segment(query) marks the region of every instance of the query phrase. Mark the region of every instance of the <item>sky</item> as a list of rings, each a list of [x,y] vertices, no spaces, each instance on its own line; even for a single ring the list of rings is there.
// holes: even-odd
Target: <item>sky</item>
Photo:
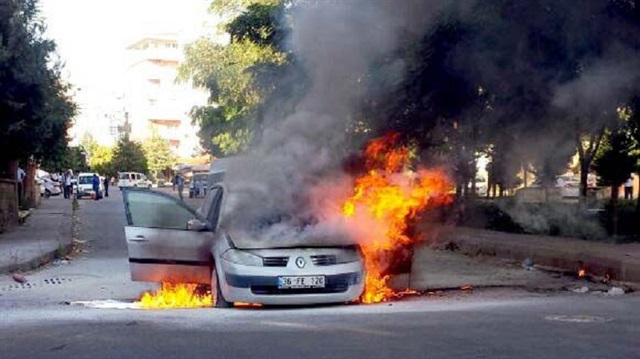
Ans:
[[[47,25],[46,36],[57,43],[57,53],[64,64],[63,77],[72,84],[76,91],[76,101],[83,107],[99,107],[118,91],[126,64],[126,47],[146,35],[156,34],[177,33],[180,39],[193,40],[203,33],[204,26],[210,19],[206,11],[212,0],[40,0],[40,12]],[[76,126],[91,128],[84,118],[81,113],[76,120]]]
[[[114,0],[107,1],[99,0],[41,0],[41,14],[46,21],[48,37],[56,41],[58,48],[58,53],[65,64],[65,71],[70,75],[69,80],[78,87],[99,84],[108,84],[122,75],[125,58],[125,50],[127,46],[146,35],[161,33],[179,33],[188,38],[196,38],[207,18],[207,10],[210,0]]]

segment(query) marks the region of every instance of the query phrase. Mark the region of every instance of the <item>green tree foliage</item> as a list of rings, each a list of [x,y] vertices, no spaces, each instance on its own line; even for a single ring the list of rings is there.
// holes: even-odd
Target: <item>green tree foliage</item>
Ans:
[[[74,173],[84,172],[89,170],[89,165],[87,161],[87,157],[86,152],[81,146],[75,146],[73,147],[68,147],[65,153],[65,158],[63,167],[60,170],[61,172],[70,169],[74,171]]]
[[[145,153],[141,144],[131,140],[125,136],[119,140],[113,151],[113,156],[111,162],[111,167],[114,172],[134,172],[147,173],[149,168]]]
[[[231,17],[224,27],[231,40],[227,45],[220,44],[209,38],[201,38],[186,48],[186,59],[179,71],[179,78],[183,80],[191,80],[195,86],[205,88],[210,92],[209,105],[192,109],[192,116],[201,129],[199,135],[205,147],[210,149],[214,155],[225,155],[242,151],[259,134],[263,125],[265,109],[269,107],[274,97],[281,97],[299,92],[286,73],[294,66],[295,61],[292,55],[284,50],[283,40],[288,30],[282,21],[286,16],[285,1],[258,1],[231,0],[213,3],[212,9],[221,16]],[[281,113],[288,111],[286,107],[277,109]]]
[[[599,182],[603,185],[610,186],[612,190],[611,195],[614,200],[618,198],[618,188],[628,179],[632,173],[637,171],[638,157],[633,151],[634,144],[627,127],[624,127],[620,129],[608,132],[603,142],[602,147],[594,161],[593,168],[598,174],[599,178]]]
[[[43,160],[40,164],[40,168],[51,173],[57,173],[64,172],[69,169],[73,170],[76,173],[88,171],[90,167],[87,158],[87,154],[82,146],[77,146],[71,147],[71,146],[63,149],[59,152],[56,153],[56,157]]]
[[[103,175],[108,175],[113,176],[117,172],[113,167],[111,162],[113,157],[113,148],[101,145],[95,140],[91,134],[85,132],[80,142],[80,146],[84,151],[88,159],[88,164],[92,171],[95,171]]]
[[[67,147],[67,130],[76,111],[75,105],[67,95],[69,87],[60,80],[60,66],[52,59],[55,49],[55,43],[43,37],[45,27],[39,16],[37,0],[5,0],[0,3],[0,118],[0,142],[5,150],[0,151],[0,163],[4,169],[10,161],[21,160],[47,161],[49,163],[60,163]]]
[[[92,151],[89,163],[91,169],[103,175],[114,176],[117,172],[112,164],[113,154],[113,149],[107,146],[97,145]]]
[[[169,141],[160,137],[155,131],[152,136],[147,140],[143,142],[142,147],[148,164],[148,168],[152,176],[157,179],[159,174],[175,165],[177,160],[176,156],[171,150]]]

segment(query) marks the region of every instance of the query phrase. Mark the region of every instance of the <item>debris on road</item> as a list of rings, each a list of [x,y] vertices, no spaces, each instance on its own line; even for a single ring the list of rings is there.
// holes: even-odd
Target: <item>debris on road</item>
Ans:
[[[473,286],[469,285],[464,285],[460,287],[460,290],[465,291],[471,291],[473,290]]]
[[[611,287],[607,293],[609,295],[621,295],[625,294],[625,290],[619,287],[612,287],[612,289]]]
[[[589,288],[585,286],[582,287],[573,289],[571,290],[575,293],[585,293],[589,292]]]
[[[526,258],[521,264],[524,269],[529,270],[531,271],[535,269],[534,266],[535,263],[534,262],[531,258]]]
[[[23,284],[27,282],[28,282],[27,278],[21,274],[15,273],[12,275],[12,279],[17,282]]]

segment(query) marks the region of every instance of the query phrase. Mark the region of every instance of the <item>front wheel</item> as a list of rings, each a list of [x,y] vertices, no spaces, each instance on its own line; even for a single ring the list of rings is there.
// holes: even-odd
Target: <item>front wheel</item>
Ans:
[[[220,284],[218,280],[216,271],[214,266],[214,269],[212,270],[211,285],[211,292],[213,303],[213,307],[218,308],[233,308],[233,303],[226,301],[222,293],[220,288]]]
[[[45,198],[49,198],[51,195],[51,194],[50,190],[46,189],[44,195]]]

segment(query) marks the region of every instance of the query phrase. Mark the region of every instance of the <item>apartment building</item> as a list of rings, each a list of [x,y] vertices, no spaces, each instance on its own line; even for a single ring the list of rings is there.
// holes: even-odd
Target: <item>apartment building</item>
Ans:
[[[127,120],[131,127],[130,138],[142,141],[151,136],[155,130],[162,138],[167,139],[178,156],[184,158],[193,156],[199,146],[199,140],[197,136],[198,129],[193,125],[189,114],[193,106],[206,103],[207,93],[194,89],[190,83],[177,83],[176,79],[178,67],[183,58],[183,45],[176,35],[164,34],[142,38],[127,47],[129,59],[124,78],[123,99]]]

